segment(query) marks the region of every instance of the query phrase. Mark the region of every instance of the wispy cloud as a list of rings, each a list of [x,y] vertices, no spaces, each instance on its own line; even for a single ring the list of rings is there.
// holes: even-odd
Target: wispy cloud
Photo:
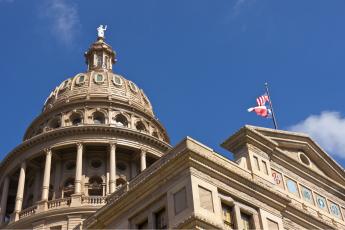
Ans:
[[[79,17],[77,6],[70,1],[64,0],[49,0],[45,2],[42,8],[42,16],[48,20],[50,24],[51,32],[58,40],[66,44],[71,44],[81,26],[80,22]]]
[[[324,111],[317,115],[311,115],[304,120],[295,125],[291,126],[289,129],[293,131],[301,132],[305,133],[309,135],[317,141],[329,154],[337,156],[345,159],[345,117],[342,117],[339,112],[329,111]]]

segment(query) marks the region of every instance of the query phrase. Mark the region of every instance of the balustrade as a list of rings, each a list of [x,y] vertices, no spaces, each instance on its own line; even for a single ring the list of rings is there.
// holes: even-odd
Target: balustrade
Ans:
[[[30,216],[36,213],[37,207],[37,205],[30,207],[21,211],[19,214],[19,219],[23,219],[22,218]]]
[[[50,209],[54,209],[62,207],[69,207],[69,206],[71,202],[71,198],[69,197],[65,198],[57,199],[49,201],[48,200],[47,206],[48,204],[48,210]]]
[[[87,197],[82,197],[82,204],[85,205],[85,204],[88,205],[102,205],[106,204],[106,197],[100,196],[85,196]]]

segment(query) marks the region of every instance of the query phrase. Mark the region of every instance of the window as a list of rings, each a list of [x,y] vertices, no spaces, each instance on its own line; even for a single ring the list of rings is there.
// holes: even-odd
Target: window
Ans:
[[[223,220],[225,225],[231,228],[234,228],[234,218],[233,214],[234,212],[233,207],[230,206],[226,204],[223,203],[221,204],[222,208]]]
[[[127,167],[126,166],[124,163],[118,163],[117,165],[116,163],[116,168],[120,171],[125,171]]]
[[[66,169],[70,171],[71,170],[75,169],[76,163],[75,165],[75,161],[70,161],[66,163]]]
[[[90,196],[102,196],[103,194],[102,181],[103,183],[102,178],[101,178],[97,176],[93,176],[95,177],[91,177],[89,180],[88,192]]]
[[[93,115],[93,120],[94,124],[104,124],[105,122],[105,117],[103,113],[99,112],[95,112]]]
[[[340,209],[338,205],[330,201],[329,203],[330,203],[329,207],[330,209],[330,213],[335,216],[339,218],[341,218],[341,214]]]
[[[138,121],[136,124],[136,128],[137,130],[146,132],[147,130],[143,122],[142,121]]]
[[[122,86],[123,85],[123,81],[121,77],[117,75],[114,75],[112,79],[113,84],[116,86]]]
[[[96,76],[95,74],[94,81],[98,84],[100,84],[104,82],[104,78],[102,74],[97,74]]]
[[[137,225],[137,229],[148,229],[148,221],[146,218],[146,220]]]
[[[249,230],[253,229],[252,224],[252,216],[245,213],[241,212],[241,219],[243,227],[243,230]]]
[[[167,229],[167,220],[166,222],[167,217],[165,209],[163,209],[161,210],[155,214],[155,225],[156,229]]]
[[[214,210],[213,207],[212,192],[204,188],[199,186],[199,190],[200,206],[205,209],[211,212],[215,211]]]
[[[258,158],[257,156],[253,156],[254,163],[256,170],[260,171],[258,170],[260,170]]]
[[[69,197],[74,193],[74,189],[75,179],[73,178],[68,178],[64,183],[63,193],[64,197]]]
[[[101,167],[102,165],[102,161],[98,159],[95,159],[91,160],[90,166],[91,164],[92,168],[97,169]]]
[[[137,93],[138,89],[136,85],[132,82],[130,80],[129,85],[131,90],[135,93]]]
[[[116,114],[115,121],[115,125],[121,127],[128,127],[128,123],[127,119],[124,115],[120,114],[118,114],[117,116]]]
[[[61,122],[60,118],[57,117],[55,118],[49,122],[49,127],[53,129],[58,128],[61,126]]]
[[[82,116],[78,113],[74,113],[70,116],[70,120],[72,124],[73,125],[78,125],[82,123]]]
[[[308,166],[310,166],[310,161],[308,157],[303,153],[301,153],[300,152],[299,157],[302,163]]]
[[[102,59],[102,54],[98,54],[97,57],[97,65],[98,67],[102,67],[102,63],[103,59],[102,61],[103,57]]]
[[[325,198],[317,194],[316,195],[316,201],[317,205],[320,209],[325,210],[327,211],[327,207],[326,200]]]
[[[267,219],[267,225],[269,230],[279,230],[279,226],[277,222],[273,221],[274,220]]]
[[[275,170],[276,169],[271,168],[272,177],[275,183],[279,188],[284,189],[283,179],[282,174]]]
[[[266,161],[262,160],[263,168],[264,168],[264,172],[267,176],[268,174],[268,170]]]
[[[187,208],[187,202],[186,189],[184,186],[182,189],[177,192],[173,195],[174,199],[175,216],[176,215],[178,214]]]
[[[85,82],[85,76],[84,75],[80,75],[76,80],[76,85],[80,86],[81,85]]]
[[[311,190],[303,186],[301,186],[301,191],[303,199],[304,200],[312,204],[314,203],[313,200],[313,198]]]
[[[296,182],[288,178],[286,180],[286,184],[289,192],[297,196],[299,196],[297,184]]]

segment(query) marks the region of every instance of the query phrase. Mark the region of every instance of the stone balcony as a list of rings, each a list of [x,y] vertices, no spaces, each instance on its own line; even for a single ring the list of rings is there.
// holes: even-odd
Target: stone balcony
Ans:
[[[18,215],[13,214],[10,219],[9,224],[22,219],[27,218],[36,214],[39,213],[52,210],[74,207],[92,206],[101,207],[106,204],[106,197],[104,196],[90,196],[76,195],[72,195],[72,197],[51,200],[49,201],[41,201],[34,205],[21,211]]]

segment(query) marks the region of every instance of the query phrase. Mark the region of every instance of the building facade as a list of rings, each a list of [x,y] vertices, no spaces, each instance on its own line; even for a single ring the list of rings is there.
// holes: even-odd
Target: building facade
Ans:
[[[25,133],[23,142],[9,153],[0,163],[0,228],[6,229],[185,229],[345,229],[345,174],[343,169],[309,137],[302,134],[250,126],[244,126],[221,145],[234,154],[234,160],[227,159],[206,146],[188,137],[173,148],[169,143],[169,138],[164,127],[155,117],[149,100],[143,91],[136,84],[113,72],[113,66],[116,61],[116,53],[105,41],[103,27],[100,27],[97,41],[93,43],[85,54],[87,71],[64,81],[50,94],[45,103],[41,114],[34,120]]]

